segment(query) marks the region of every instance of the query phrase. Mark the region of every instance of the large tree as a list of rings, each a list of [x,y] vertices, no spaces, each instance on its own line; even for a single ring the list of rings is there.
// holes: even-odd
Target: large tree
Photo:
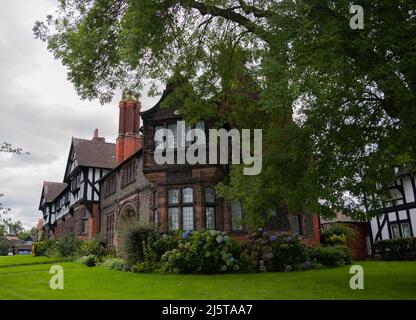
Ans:
[[[56,15],[47,17],[46,22],[37,22],[34,28],[36,36],[48,42],[48,47],[68,69],[68,77],[82,98],[110,101],[117,88],[137,92],[148,79],[165,82],[175,74],[189,79],[179,91],[183,96],[184,114],[191,119],[210,117],[243,128],[262,128],[264,136],[263,172],[255,177],[243,176],[240,167],[233,168],[230,178],[220,188],[227,196],[244,198],[246,210],[257,224],[261,224],[271,207],[292,211],[311,210],[330,215],[336,210],[359,214],[365,206],[371,212],[378,204],[366,200],[365,193],[384,192],[375,188],[377,182],[386,187],[393,177],[392,166],[415,165],[416,86],[416,3],[410,0],[378,0],[370,2],[356,1],[364,7],[365,20],[364,29],[350,29],[350,1],[344,0],[205,0],[60,0]]]

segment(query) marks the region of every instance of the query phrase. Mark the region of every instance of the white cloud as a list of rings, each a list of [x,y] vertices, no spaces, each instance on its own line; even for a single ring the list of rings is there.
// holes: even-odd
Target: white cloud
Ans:
[[[65,68],[47,51],[46,44],[34,39],[32,31],[35,20],[43,20],[47,14],[53,13],[57,0],[28,0],[24,1],[2,0],[2,8],[0,15],[0,143],[4,140],[29,152],[29,156],[19,156],[0,153],[0,193],[4,193],[3,203],[12,208],[12,217],[23,221],[24,225],[32,227],[41,216],[38,207],[42,181],[62,181],[69,149],[71,137],[91,138],[95,128],[99,128],[100,134],[110,141],[114,141],[117,133],[118,119],[118,97],[111,103],[103,106],[97,101],[80,101],[71,83],[67,80]],[[148,98],[143,94],[142,104],[145,109],[155,104],[155,99]]]

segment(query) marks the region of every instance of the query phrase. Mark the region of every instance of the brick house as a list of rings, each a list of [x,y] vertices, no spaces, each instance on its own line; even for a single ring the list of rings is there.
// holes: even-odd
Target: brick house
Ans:
[[[120,101],[119,108],[119,130],[116,144],[106,143],[96,132],[92,140],[73,139],[63,183],[51,183],[45,182],[39,208],[43,211],[45,234],[55,238],[74,233],[83,240],[101,232],[109,245],[117,245],[117,234],[123,224],[133,218],[153,224],[162,232],[174,229],[190,230],[209,229],[225,230],[235,237],[241,237],[249,230],[249,226],[243,224],[244,218],[243,206],[241,201],[230,202],[216,195],[214,187],[228,175],[228,165],[196,164],[156,164],[153,153],[162,143],[155,138],[155,132],[163,127],[176,132],[177,124],[182,118],[177,107],[161,107],[161,103],[167,98],[171,91],[167,88],[158,103],[148,110],[141,112],[141,103],[132,98]],[[315,243],[319,242],[319,217],[311,212],[297,215],[274,215],[268,226],[272,230],[301,234],[308,242]],[[176,157],[178,153],[178,137],[174,136],[165,141]],[[193,126],[207,133],[209,122],[201,121]],[[208,142],[203,135],[194,137],[194,141],[207,147]],[[143,120],[142,126],[139,118]]]
[[[235,237],[242,237],[250,228],[243,224],[243,207],[240,201],[230,203],[224,199],[216,196],[214,186],[227,175],[228,165],[178,164],[160,165],[155,162],[154,153],[160,142],[155,139],[155,132],[163,127],[176,132],[177,121],[183,120],[176,107],[160,107],[170,92],[166,89],[161,99],[154,107],[140,113],[140,103],[130,100],[120,102],[119,136],[117,140],[117,150],[126,150],[126,137],[130,146],[128,152],[116,152],[119,165],[105,175],[100,181],[102,193],[101,198],[101,229],[109,244],[117,244],[117,232],[125,219],[133,216],[144,221],[153,223],[162,232],[173,229],[192,230],[205,229],[214,229],[226,231]],[[301,234],[311,243],[319,243],[319,219],[317,215],[308,213],[296,215],[276,215],[269,224],[278,230]],[[167,141],[168,146],[172,147],[176,157],[178,150],[178,137],[174,136],[172,141]],[[208,132],[208,128],[205,122],[200,122],[193,126]],[[206,145],[205,137],[195,137],[195,142],[199,141]],[[132,125],[140,120],[139,111],[144,126]],[[135,130],[132,134],[131,129]]]

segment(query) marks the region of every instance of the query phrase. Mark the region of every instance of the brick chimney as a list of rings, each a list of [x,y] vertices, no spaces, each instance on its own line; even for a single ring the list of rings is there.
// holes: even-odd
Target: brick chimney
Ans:
[[[142,148],[142,139],[140,135],[140,117],[141,103],[137,100],[130,96],[125,100],[121,100],[119,104],[119,133],[116,144],[116,158],[118,163],[122,162],[130,156],[137,151]]]
[[[105,138],[103,137],[99,137],[99,131],[97,127],[94,131],[94,135],[92,141],[95,142],[105,142]]]

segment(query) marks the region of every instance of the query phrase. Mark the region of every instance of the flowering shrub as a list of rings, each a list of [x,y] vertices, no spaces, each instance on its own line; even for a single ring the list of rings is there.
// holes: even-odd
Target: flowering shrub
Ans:
[[[177,248],[167,251],[162,256],[162,260],[164,264],[164,268],[166,272],[175,273],[217,273],[233,271],[238,271],[240,267],[237,260],[232,254],[234,242],[223,232],[212,230],[207,231],[187,232],[183,233]]]
[[[308,251],[307,247],[302,243],[298,237],[293,237],[285,233],[274,233],[270,235],[266,232],[260,229],[258,232],[253,233],[248,236],[248,240],[239,258],[242,269],[242,271],[249,272],[285,271],[305,269],[310,268]]]
[[[325,229],[321,229],[321,242],[323,245],[327,245],[331,246],[336,245],[347,245],[347,240],[351,240],[355,238],[357,234],[356,230],[352,227],[346,224],[340,223],[336,223]]]

